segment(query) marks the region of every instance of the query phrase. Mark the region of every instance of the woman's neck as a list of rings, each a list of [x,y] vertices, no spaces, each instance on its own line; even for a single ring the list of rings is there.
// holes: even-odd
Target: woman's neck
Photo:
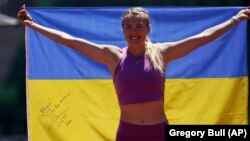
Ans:
[[[133,45],[128,45],[128,49],[129,53],[133,55],[133,56],[137,56],[136,57],[141,55],[145,53],[146,48],[146,44],[145,43],[138,45],[139,44]]]

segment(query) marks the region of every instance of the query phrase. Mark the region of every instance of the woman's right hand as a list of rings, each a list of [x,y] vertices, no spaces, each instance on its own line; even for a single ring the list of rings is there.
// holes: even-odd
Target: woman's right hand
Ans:
[[[23,24],[28,26],[32,24],[32,18],[28,13],[25,8],[25,6],[24,4],[18,12],[17,17],[20,23],[21,22]]]

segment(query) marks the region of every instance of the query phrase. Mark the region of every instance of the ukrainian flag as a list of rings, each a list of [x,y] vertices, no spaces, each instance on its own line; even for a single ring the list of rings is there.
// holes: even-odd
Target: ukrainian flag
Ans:
[[[117,97],[115,93],[112,79],[107,68],[103,65],[88,59],[78,52],[48,39],[32,29],[26,28],[27,62],[27,107],[29,140],[34,141],[77,141],[81,140],[86,141],[103,141],[114,140],[119,119],[120,114]],[[167,69],[165,93],[165,104],[166,114],[169,120],[170,124],[248,124],[247,118],[248,110],[248,85],[246,41],[246,21],[242,23],[214,41],[201,47],[184,57],[172,62]],[[42,25],[68,33],[73,36],[83,38],[99,44],[109,44],[118,46],[122,48],[126,46],[121,27],[121,16],[127,7],[83,8],[47,8],[36,7],[27,9],[34,21]],[[149,36],[153,42],[168,42],[177,41],[201,32],[206,29],[229,19],[239,11],[242,7],[207,7],[185,8],[180,7],[176,8],[172,7],[147,7],[151,17],[152,31]]]

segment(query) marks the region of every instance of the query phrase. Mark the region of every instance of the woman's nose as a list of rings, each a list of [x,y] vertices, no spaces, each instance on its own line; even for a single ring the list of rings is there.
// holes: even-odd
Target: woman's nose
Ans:
[[[126,31],[130,32],[137,32],[142,31],[138,28],[131,28]]]

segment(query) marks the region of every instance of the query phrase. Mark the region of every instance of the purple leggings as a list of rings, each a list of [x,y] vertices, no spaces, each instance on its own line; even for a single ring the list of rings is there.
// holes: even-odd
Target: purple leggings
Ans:
[[[122,121],[120,121],[117,133],[116,140],[117,141],[165,141],[165,125],[168,123],[165,121],[157,124],[149,125],[139,125],[126,122]]]

